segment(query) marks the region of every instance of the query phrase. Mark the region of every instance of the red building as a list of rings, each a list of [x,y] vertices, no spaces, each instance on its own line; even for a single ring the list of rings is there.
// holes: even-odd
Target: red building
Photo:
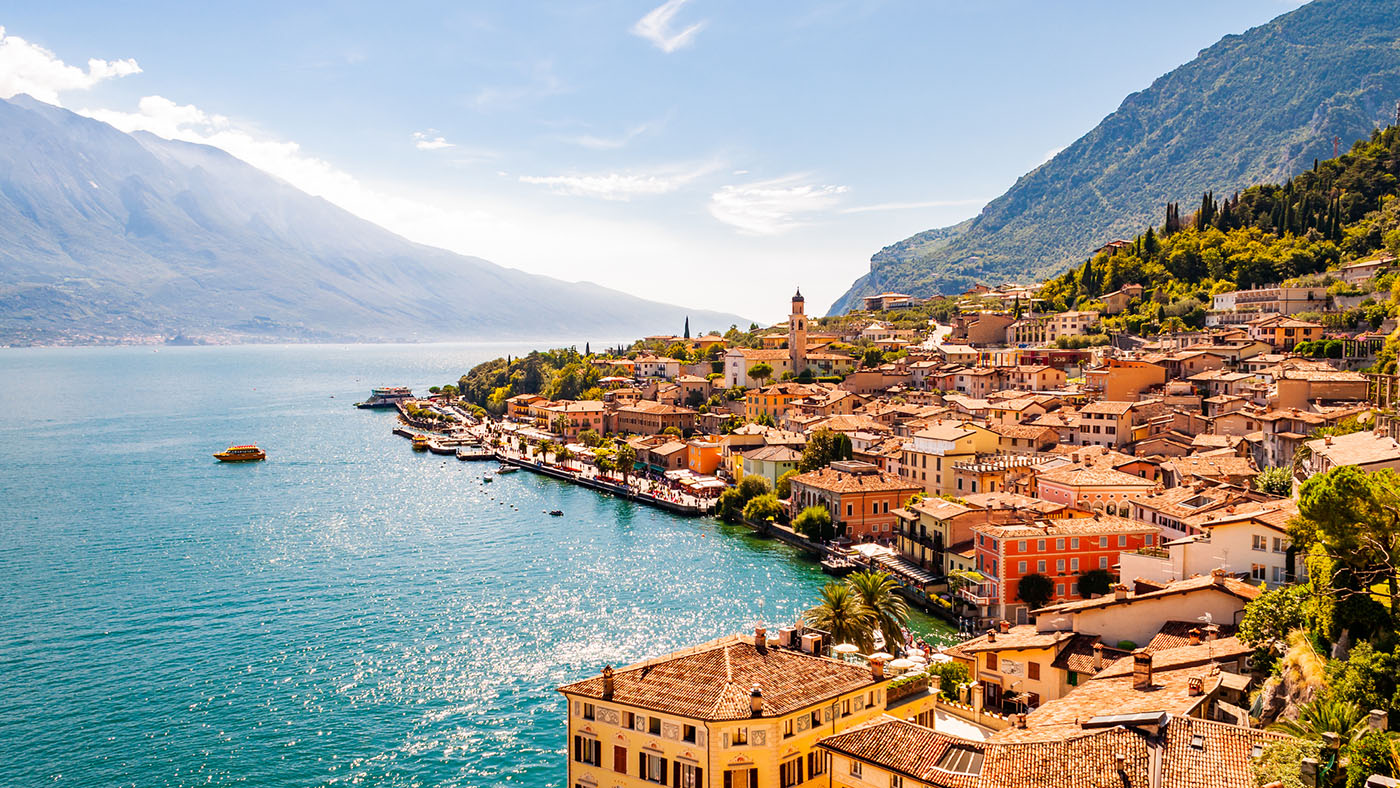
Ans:
[[[1116,516],[1097,515],[1056,519],[1028,519],[1024,522],[988,523],[973,526],[976,567],[984,582],[962,590],[964,598],[976,604],[981,618],[1004,619],[1025,623],[1029,620],[1029,608],[1019,597],[1019,583],[1025,575],[1038,574],[1048,577],[1053,585],[1050,604],[1081,599],[1078,583],[1081,575],[1090,570],[1103,569],[1115,574],[1120,553],[1158,547],[1158,527]]]

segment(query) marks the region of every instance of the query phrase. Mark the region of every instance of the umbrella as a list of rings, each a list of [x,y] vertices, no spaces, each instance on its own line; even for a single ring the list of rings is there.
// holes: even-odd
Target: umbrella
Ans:
[[[833,646],[833,652],[844,655],[853,654],[858,652],[858,648],[856,645],[848,643],[844,643]]]
[[[894,660],[889,663],[889,666],[897,670],[905,670],[914,666],[916,664],[912,661],[907,659],[900,658]]]
[[[868,656],[868,659],[872,661],[887,661],[893,659],[893,655],[885,652],[877,652]]]
[[[907,659],[915,663],[920,664],[924,664],[928,662],[927,658],[919,654],[908,655]]]

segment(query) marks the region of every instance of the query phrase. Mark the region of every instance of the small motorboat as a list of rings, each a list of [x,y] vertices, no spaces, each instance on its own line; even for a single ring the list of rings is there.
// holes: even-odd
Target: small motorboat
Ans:
[[[485,483],[490,483],[494,480],[491,476],[487,475],[482,477],[482,482]]]
[[[563,511],[557,509],[549,511],[549,515],[557,517],[563,515]]]
[[[506,474],[515,473],[518,469],[517,467],[508,465],[501,465],[496,471],[497,475],[502,475]]]

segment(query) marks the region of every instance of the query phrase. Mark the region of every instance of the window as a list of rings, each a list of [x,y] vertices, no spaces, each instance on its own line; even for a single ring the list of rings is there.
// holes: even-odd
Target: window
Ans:
[[[780,764],[780,788],[792,788],[802,782],[803,762],[800,756]]]
[[[782,735],[785,739],[794,735],[794,720],[790,718],[783,721],[782,728]]]
[[[596,712],[594,704],[585,702],[583,705],[583,711],[582,715],[584,720],[595,720],[595,716]]]
[[[658,755],[643,752],[639,754],[640,770],[640,775],[645,781],[664,785],[666,781],[666,760]]]
[[[1079,558],[1072,558],[1070,561],[1070,571],[1078,573],[1079,569]]]
[[[676,779],[676,784],[675,788],[699,788],[703,783],[702,778],[703,772],[703,768],[690,764],[686,764],[677,762],[675,765]]]
[[[1078,686],[1079,682],[1079,674],[1073,671],[1067,671],[1067,684],[1072,687]]]
[[[1056,551],[1063,551],[1065,548],[1065,542],[1064,538],[1056,538]]]
[[[1056,568],[1057,574],[1063,574],[1065,571],[1065,559],[1058,559],[1056,562]]]
[[[579,762],[596,766],[601,765],[601,742],[595,739],[575,735],[574,740],[574,759]]]
[[[1261,564],[1251,564],[1251,579],[1262,581],[1266,579],[1266,567]]]
[[[1055,593],[1057,598],[1064,596],[1064,588],[1065,588],[1063,583],[1057,583],[1055,587]]]
[[[695,743],[697,740],[697,731],[696,726],[685,724],[682,727],[682,740],[688,743]]]
[[[879,514],[879,502],[872,502],[872,514]]]
[[[1070,596],[1079,596],[1079,590],[1077,581],[1070,584]]]
[[[1020,540],[1018,543],[1018,552],[1023,553],[1027,552],[1028,542],[1025,540]]]
[[[1119,548],[1126,547],[1127,539],[1126,535],[1118,535],[1118,544]]]
[[[650,717],[648,720],[648,731],[650,735],[657,736],[661,735],[662,721],[660,717]]]
[[[903,779],[901,775],[890,774],[890,788],[903,788]]]
[[[1037,662],[1031,661],[1027,663],[1027,675],[1030,680],[1040,680],[1040,664]]]
[[[1077,550],[1080,549],[1080,539],[1077,537],[1071,539],[1071,549]]]
[[[1108,536],[1101,536],[1099,539],[1099,546],[1102,548],[1108,548]]]
[[[1043,553],[1046,549],[1046,540],[1042,539],[1037,540],[1037,552]]]
[[[1256,534],[1252,536],[1252,549],[1256,551],[1266,551],[1268,548],[1268,537]]]
[[[993,652],[989,652],[986,659],[987,669],[992,670],[998,670],[998,659],[997,654]]]
[[[853,504],[848,503],[846,507],[846,515],[849,517],[853,516]]]
[[[829,754],[821,751],[815,751],[810,753],[806,756],[807,764],[807,774],[809,780],[826,773],[829,766]]]
[[[860,762],[852,759],[850,763],[850,768],[849,772],[852,777],[859,778],[862,776],[862,770]]]
[[[1037,572],[1042,573],[1046,572],[1046,560],[1039,560],[1037,563]]]
[[[1028,561],[1018,561],[1018,573],[1024,575],[1028,570]]]
[[[822,716],[820,711],[813,711],[810,715],[810,727],[814,729],[818,728],[822,723]]]
[[[723,788],[757,788],[756,769],[750,768],[740,769],[726,770],[724,773],[723,784]]]
[[[841,704],[840,716],[844,717],[851,715],[851,703],[850,699],[844,699]]]
[[[739,727],[734,729],[731,735],[731,746],[742,746],[748,744],[748,731],[747,727]]]
[[[1108,569],[1108,557],[1099,557],[1099,569]]]
[[[1290,545],[1288,541],[1280,537],[1273,537],[1273,553],[1286,553]]]

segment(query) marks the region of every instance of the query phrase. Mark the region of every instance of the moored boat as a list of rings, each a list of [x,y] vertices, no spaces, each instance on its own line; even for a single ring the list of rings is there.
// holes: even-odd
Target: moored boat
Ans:
[[[421,434],[415,434],[412,439],[412,450],[422,452],[427,451],[429,447],[429,440],[428,436]]]
[[[563,514],[562,510],[556,510],[558,509],[549,511],[549,516],[562,516]]]
[[[235,445],[213,455],[217,459],[222,462],[253,462],[266,460],[266,452],[255,445]]]
[[[401,386],[386,386],[372,389],[370,397],[364,401],[356,403],[355,407],[364,409],[383,408],[391,408],[396,406],[398,402],[414,397],[410,388]]]
[[[499,475],[509,474],[515,472],[519,469],[514,466],[508,465],[502,465],[495,471]]]

